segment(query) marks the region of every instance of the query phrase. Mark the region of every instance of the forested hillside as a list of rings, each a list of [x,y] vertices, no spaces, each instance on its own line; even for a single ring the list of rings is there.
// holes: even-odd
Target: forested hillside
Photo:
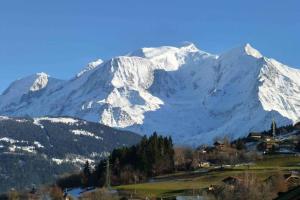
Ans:
[[[97,123],[93,123],[77,119],[65,117],[56,118],[52,117],[37,118],[33,119],[29,118],[18,118],[0,117],[0,192],[5,191],[12,187],[19,189],[53,181],[58,175],[80,169],[87,160],[92,164],[96,161],[103,159],[107,154],[115,148],[136,144],[142,137],[138,135],[130,132],[116,130]]]

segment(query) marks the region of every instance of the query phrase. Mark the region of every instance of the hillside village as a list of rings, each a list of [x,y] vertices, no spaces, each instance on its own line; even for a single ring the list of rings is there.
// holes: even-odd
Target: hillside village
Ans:
[[[290,125],[277,128],[275,120],[274,122],[273,120],[270,130],[261,132],[251,132],[245,137],[241,138],[231,141],[226,136],[223,138],[216,138],[212,146],[206,145],[202,145],[193,152],[187,153],[188,151],[192,151],[187,148],[175,148],[175,152],[177,151],[179,155],[182,154],[191,154],[190,158],[184,160],[190,160],[191,164],[195,169],[196,167],[203,168],[208,167],[211,165],[227,165],[227,166],[245,163],[250,162],[257,157],[264,155],[293,155],[297,156],[300,152],[300,123],[296,123],[295,125]]]
[[[250,149],[255,146],[257,150],[264,153],[265,154],[295,154],[300,151],[300,145],[299,141],[300,133],[300,123],[296,123],[295,125],[290,125],[278,128],[277,129],[276,124],[273,120],[271,129],[267,132],[266,131],[262,132],[251,132],[245,140],[248,149]]]
[[[300,200],[300,0],[279,1],[203,0],[153,0],[149,1],[133,0],[128,1],[116,0],[53,0],[49,1],[33,0],[0,0],[0,189],[0,200]]]
[[[55,184],[22,192],[11,191],[8,195],[2,195],[3,199],[13,196],[37,196],[46,195],[60,199],[100,199],[104,196],[104,199],[133,199],[142,199],[146,197],[153,199],[160,197],[160,199],[170,199],[187,196],[193,197],[200,196],[204,199],[217,199],[221,196],[225,199],[234,199],[232,195],[249,195],[249,199],[262,198],[262,196],[250,196],[255,191],[259,194],[269,195],[267,199],[280,199],[293,193],[300,194],[300,144],[300,123],[277,128],[274,120],[269,131],[251,132],[245,137],[230,142],[229,137],[216,138],[213,145],[202,145],[195,149],[187,147],[173,146],[171,138],[165,138],[154,133],[150,138],[144,137],[139,145],[114,150],[108,160],[101,161],[95,168],[88,162],[82,167],[82,172],[69,175],[59,178]],[[155,190],[151,193],[145,192],[147,187],[162,187],[166,184],[165,192],[161,193]],[[178,185],[171,186],[177,181]],[[174,191],[170,194],[166,191]]]

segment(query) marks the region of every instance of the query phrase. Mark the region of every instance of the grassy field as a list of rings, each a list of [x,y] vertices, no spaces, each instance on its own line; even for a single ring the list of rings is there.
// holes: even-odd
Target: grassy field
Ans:
[[[134,196],[143,197],[166,197],[173,196],[177,194],[190,193],[196,194],[200,193],[202,189],[209,187],[211,185],[220,183],[223,179],[229,176],[238,176],[243,174],[247,172],[255,173],[260,179],[265,179],[271,175],[281,171],[285,173],[289,171],[300,171],[300,156],[267,156],[262,160],[248,166],[247,165],[229,168],[225,168],[224,170],[214,170],[212,169],[205,173],[196,173],[192,176],[190,172],[172,174],[160,177],[159,181],[150,183],[146,183],[133,185],[123,185],[114,188],[120,191],[129,194],[134,194]]]

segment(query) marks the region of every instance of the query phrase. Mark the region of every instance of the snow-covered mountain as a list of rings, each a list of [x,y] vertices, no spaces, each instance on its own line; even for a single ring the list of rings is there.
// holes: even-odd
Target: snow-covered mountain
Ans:
[[[265,57],[257,50],[247,44],[233,49],[219,55],[210,54],[200,50],[192,44],[179,47],[166,46],[155,48],[142,48],[126,55],[113,58],[105,61],[99,60],[91,63],[73,78],[67,81],[53,79],[44,74],[39,74],[16,81],[0,96],[0,114],[6,115],[19,116],[29,115],[34,117],[48,115],[56,116],[67,115],[102,123],[109,126],[149,134],[156,130],[163,134],[172,135],[176,143],[195,144],[212,141],[213,138],[227,134],[236,137],[246,134],[250,131],[258,131],[270,128],[269,127],[273,117],[280,126],[297,121],[300,116],[300,70],[291,68],[273,59]]]

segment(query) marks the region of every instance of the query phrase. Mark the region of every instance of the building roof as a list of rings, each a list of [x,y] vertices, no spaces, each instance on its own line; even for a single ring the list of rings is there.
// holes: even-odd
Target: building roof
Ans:
[[[217,141],[213,144],[216,145],[223,145],[224,143],[220,141]]]
[[[262,133],[258,132],[252,132],[248,135],[251,136],[262,136]]]
[[[238,184],[241,180],[240,179],[235,177],[230,176],[226,178],[221,181],[225,183],[227,184],[232,185]]]

